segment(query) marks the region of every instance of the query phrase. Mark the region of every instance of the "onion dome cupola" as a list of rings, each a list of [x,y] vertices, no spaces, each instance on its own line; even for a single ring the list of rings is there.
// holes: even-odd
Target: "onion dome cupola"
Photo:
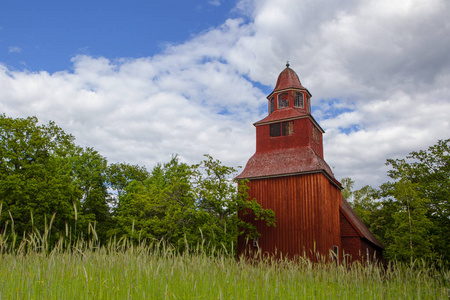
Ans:
[[[311,95],[309,91],[304,87],[302,85],[296,72],[289,67],[289,63],[287,63],[285,69],[281,72],[279,76],[275,87],[271,94],[267,98],[269,101],[269,114],[270,114],[280,109],[287,108],[295,108],[300,112],[307,113],[311,114],[311,108],[310,101]]]

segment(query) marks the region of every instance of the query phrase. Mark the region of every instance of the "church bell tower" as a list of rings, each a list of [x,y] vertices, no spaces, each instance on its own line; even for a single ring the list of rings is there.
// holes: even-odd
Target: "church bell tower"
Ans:
[[[259,221],[252,221],[251,216],[241,216],[244,220],[255,224],[261,236],[252,243],[247,243],[241,238],[238,242],[238,253],[242,254],[258,249],[264,254],[293,257],[305,255],[312,258],[322,255],[330,255],[330,251],[337,254],[341,246],[340,231],[339,209],[341,202],[341,185],[335,178],[330,168],[324,159],[322,138],[323,130],[311,114],[311,93],[301,83],[295,71],[287,64],[285,69],[280,73],[274,89],[268,96],[268,116],[253,124],[256,128],[256,150],[237,180],[248,179],[249,194],[251,199],[255,198],[262,207],[274,210],[277,220],[276,227],[268,227]]]

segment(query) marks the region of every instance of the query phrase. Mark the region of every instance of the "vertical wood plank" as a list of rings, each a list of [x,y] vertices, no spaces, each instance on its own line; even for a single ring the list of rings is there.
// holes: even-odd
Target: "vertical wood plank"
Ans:
[[[254,223],[261,235],[259,246],[262,252],[273,255],[277,252],[277,257],[288,255],[289,257],[300,256],[305,252],[312,259],[314,255],[310,252],[315,248],[320,255],[328,256],[334,245],[341,247],[340,240],[339,206],[341,199],[340,190],[336,187],[321,173],[307,174],[250,180],[249,189],[250,200],[254,198],[265,208],[274,210],[277,220],[276,227],[268,227],[261,221]],[[245,247],[238,245],[239,254],[244,253]],[[249,222],[249,216],[243,218]]]

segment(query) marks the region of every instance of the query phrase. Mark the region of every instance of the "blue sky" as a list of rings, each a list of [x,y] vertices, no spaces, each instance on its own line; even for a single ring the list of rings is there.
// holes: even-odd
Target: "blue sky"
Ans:
[[[264,0],[126,1],[38,1],[2,0],[0,4],[0,112],[12,117],[37,116],[41,122],[54,121],[67,132],[72,133],[79,145],[93,147],[111,162],[127,162],[151,167],[160,162],[167,162],[174,153],[187,163],[198,163],[206,153],[230,166],[243,166],[255,151],[255,129],[252,124],[266,116],[268,95],[288,60],[303,84],[312,94],[313,115],[324,130],[324,156],[338,180],[347,177],[354,179],[357,187],[368,184],[376,187],[388,180],[386,158],[404,158],[409,152],[427,148],[441,139],[450,138],[450,2],[446,0],[378,0],[356,1]]]
[[[161,0],[152,1],[132,0],[58,1],[5,0],[0,3],[0,61],[13,68],[20,69],[56,71],[64,70],[71,67],[70,59],[76,55],[83,54],[114,58],[151,56],[163,50],[167,44],[178,44],[212,27],[220,25],[229,17],[236,14],[231,11],[237,2],[233,1],[195,1]]]

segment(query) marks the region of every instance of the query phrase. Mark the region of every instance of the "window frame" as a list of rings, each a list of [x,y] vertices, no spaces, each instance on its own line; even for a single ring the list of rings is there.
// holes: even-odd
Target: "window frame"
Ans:
[[[275,110],[275,97],[272,96],[269,100],[269,114],[273,113]]]
[[[276,123],[272,124],[269,125],[269,133],[270,137],[277,137],[282,136],[282,129],[281,121],[280,123]]]
[[[282,122],[274,123],[269,125],[269,136],[272,137],[289,136],[294,134],[294,121],[284,121],[286,122]]]
[[[289,93],[281,93],[277,95],[277,105],[278,109],[287,108],[288,108],[290,104],[289,97]],[[286,96],[286,99],[282,97]]]
[[[319,129],[315,126],[313,126],[313,132],[312,137],[313,135],[313,140],[318,143],[320,143],[320,133]]]
[[[294,100],[294,107],[301,108],[305,108],[304,101],[305,103],[305,97],[304,93],[300,92],[296,92]],[[301,99],[300,97],[301,95]]]

